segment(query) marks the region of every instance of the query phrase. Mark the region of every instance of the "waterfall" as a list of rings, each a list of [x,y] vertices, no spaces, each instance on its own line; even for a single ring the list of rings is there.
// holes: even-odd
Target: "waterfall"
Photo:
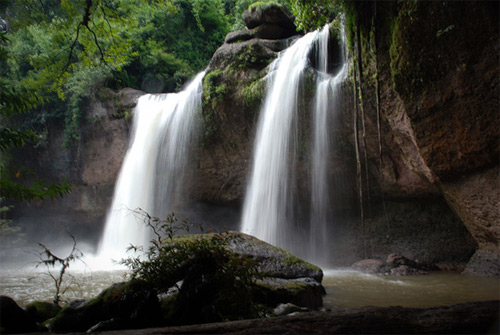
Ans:
[[[328,236],[327,227],[332,220],[330,211],[328,169],[330,148],[329,148],[332,106],[332,100],[347,71],[345,64],[335,77],[328,75],[328,53],[329,25],[322,30],[306,34],[287,49],[271,64],[266,98],[259,118],[254,150],[253,166],[245,198],[242,216],[242,231],[250,234],[315,262],[325,262],[320,257],[327,249]],[[299,207],[296,194],[307,192],[296,186],[296,167],[299,160],[297,150],[301,145],[298,135],[299,121],[299,98],[300,90],[306,79],[306,71],[312,70],[310,57],[314,50],[318,56],[316,70],[316,94],[313,114],[311,159],[309,168],[311,172],[310,199],[311,204],[305,206],[309,212],[309,230]]]
[[[333,77],[328,74],[328,50],[329,26],[325,26],[319,34],[318,42],[317,63],[318,75],[316,85],[315,105],[313,112],[313,142],[311,164],[311,192],[309,244],[307,258],[319,264],[327,264],[329,256],[326,251],[331,240],[328,228],[334,225],[334,215],[331,209],[331,203],[330,194],[332,182],[329,177],[328,169],[331,162],[331,146],[333,122],[333,113],[338,106],[342,84],[345,80],[348,72],[344,52],[342,56],[342,66],[339,72]]]
[[[139,208],[154,216],[163,217],[175,209],[183,194],[184,174],[187,168],[192,144],[196,138],[198,123],[197,115],[201,108],[202,80],[205,75],[202,71],[182,92],[169,94],[145,95],[140,97],[134,112],[134,120],[130,145],[123,162],[115,188],[112,204],[107,216],[104,233],[98,251],[99,258],[120,259],[126,256],[125,252],[130,245],[147,246],[150,240],[150,232],[148,227],[135,216],[134,211]]]
[[[283,229],[287,224],[290,204],[293,202],[290,178],[293,174],[289,161],[293,155],[294,144],[290,138],[296,139],[294,126],[297,116],[297,99],[300,83],[308,64],[308,56],[317,34],[309,33],[297,41],[283,52],[279,56],[271,65],[269,82],[265,101],[259,118],[254,150],[253,168],[244,203],[242,218],[242,230],[265,241],[285,248],[290,247],[289,230]]]

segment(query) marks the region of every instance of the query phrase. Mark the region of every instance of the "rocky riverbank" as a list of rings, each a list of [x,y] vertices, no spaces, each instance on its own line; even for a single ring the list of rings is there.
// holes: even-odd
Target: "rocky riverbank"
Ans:
[[[425,309],[417,308],[389,307],[338,308],[327,311],[302,313],[294,314],[278,317],[186,326],[98,332],[104,335],[120,335],[201,334],[342,334],[485,334],[499,334],[499,325],[500,301],[485,302],[469,303]],[[65,333],[74,335],[83,333]]]

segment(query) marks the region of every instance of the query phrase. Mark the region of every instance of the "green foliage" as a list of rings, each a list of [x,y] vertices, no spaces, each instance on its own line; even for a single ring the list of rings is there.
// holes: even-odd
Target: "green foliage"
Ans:
[[[251,4],[248,8],[249,12],[253,12],[257,10],[264,10],[274,6],[278,6],[280,5],[279,2],[273,0],[270,0],[266,1],[257,1]]]
[[[5,164],[0,164],[0,196],[17,201],[23,201],[44,200],[48,198],[54,199],[70,193],[72,186],[67,181],[57,182],[48,181],[38,178],[28,180],[27,176],[33,176],[33,171],[25,169],[20,169],[15,172],[5,167]]]
[[[315,1],[303,0],[290,0],[291,9],[296,18],[295,23],[298,31],[310,31],[318,29],[331,21],[337,16],[340,11],[340,8],[337,1],[327,0],[319,0]]]
[[[217,69],[210,72],[205,75],[203,82],[203,102],[204,106],[209,108],[214,109],[219,102],[222,101],[227,91],[227,85],[223,82],[222,77],[223,74],[222,71]]]
[[[264,99],[265,90],[266,84],[265,80],[259,79],[253,82],[252,82],[241,90],[241,94],[243,102],[250,111],[257,112],[261,105]]]
[[[66,127],[66,141],[68,145],[79,140],[79,130],[84,119],[84,110],[89,98],[103,86],[114,88],[129,87],[140,89],[153,93],[179,90],[185,81],[204,67],[229,30],[229,19],[225,14],[225,3],[220,0],[157,0],[153,1],[131,0],[56,1],[35,1],[11,0],[3,4],[11,28],[8,49],[10,56],[0,64],[0,72],[6,80],[6,86],[17,90],[22,87],[41,96],[47,104],[41,109],[32,109],[24,127],[43,127],[53,117],[62,118]]]
[[[155,236],[146,252],[143,259],[138,255],[121,261],[132,270],[132,278],[140,278],[151,284],[160,292],[167,292],[181,281],[178,293],[168,319],[172,322],[180,324],[221,321],[242,318],[258,316],[256,306],[252,305],[251,290],[256,273],[256,264],[250,259],[239,257],[230,252],[228,248],[236,237],[226,233],[215,233],[203,235],[175,236],[180,230],[189,232],[190,226],[186,221],[179,222],[173,214],[164,219],[153,217],[139,208],[135,213],[146,225],[152,229]],[[139,247],[132,246],[130,250],[139,250]]]
[[[18,149],[29,143],[37,143],[41,137],[32,129],[16,125],[15,119],[25,114],[28,109],[36,107],[38,103],[42,101],[38,96],[23,86],[14,87],[9,85],[9,81],[3,78],[0,81],[0,184],[0,197],[22,201],[36,200],[43,200],[47,198],[54,198],[69,193],[72,186],[65,182],[61,183],[48,182],[38,178],[33,178],[31,171],[22,168],[18,168],[14,170],[8,167],[8,154],[11,149]],[[5,33],[0,33],[0,64],[5,65],[11,58],[7,50],[8,39],[6,38]],[[30,184],[27,180],[28,175],[32,180]]]

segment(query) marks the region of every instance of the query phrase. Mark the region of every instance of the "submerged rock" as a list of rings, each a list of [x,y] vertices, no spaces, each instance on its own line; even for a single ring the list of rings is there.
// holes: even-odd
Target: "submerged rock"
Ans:
[[[273,314],[276,316],[288,315],[289,314],[299,312],[304,312],[308,310],[306,308],[302,308],[291,303],[287,303],[285,304],[280,304],[273,310]]]
[[[398,276],[411,275],[424,275],[428,273],[428,271],[437,271],[441,269],[434,265],[422,263],[417,261],[412,260],[404,256],[397,254],[389,254],[385,262],[378,259],[367,259],[359,261],[351,265],[351,268],[360,271],[368,273]]]

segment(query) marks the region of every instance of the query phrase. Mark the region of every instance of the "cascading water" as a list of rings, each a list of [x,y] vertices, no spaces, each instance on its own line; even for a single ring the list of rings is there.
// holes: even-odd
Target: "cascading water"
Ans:
[[[198,123],[197,113],[200,111],[202,90],[201,86],[204,72],[197,75],[184,91],[176,93],[153,95],[145,95],[140,98],[135,109],[133,130],[130,145],[122,166],[116,185],[112,204],[107,217],[104,233],[98,251],[98,259],[122,259],[129,245],[146,246],[150,243],[150,229],[134,215],[134,210],[139,208],[154,216],[163,217],[174,210],[177,202],[182,194],[183,177],[187,167],[192,143],[196,138]]]
[[[327,264],[329,255],[326,251],[330,242],[328,227],[334,225],[334,216],[331,210],[330,187],[331,183],[328,171],[330,161],[331,145],[332,114],[338,106],[341,85],[345,80],[348,72],[344,53],[342,53],[342,66],[339,72],[333,77],[328,74],[328,43],[324,42],[329,40],[329,25],[322,29],[318,37],[317,67],[318,73],[316,87],[315,104],[313,112],[313,125],[314,133],[311,164],[311,192],[309,246],[307,258],[319,264]]]
[[[253,168],[245,199],[242,217],[242,231],[248,233],[273,244],[287,248],[291,248],[289,230],[285,229],[289,213],[289,206],[293,203],[290,178],[293,174],[292,166],[289,161],[294,155],[294,144],[291,139],[296,138],[294,126],[297,116],[297,97],[301,80],[308,65],[308,57],[317,33],[311,33],[304,36],[283,52],[279,56],[271,65],[270,74],[266,99],[260,114],[254,150]]]
[[[328,240],[327,226],[331,221],[328,172],[329,157],[330,125],[332,100],[347,71],[345,64],[335,78],[328,74],[328,55],[329,25],[322,30],[310,33],[301,38],[278,56],[271,66],[266,99],[260,114],[254,152],[253,167],[246,194],[242,217],[242,231],[253,235],[268,242],[284,248],[317,263],[325,263],[321,256],[325,254]],[[297,149],[300,145],[298,136],[299,110],[299,92],[306,79],[305,72],[311,69],[310,57],[314,47],[318,56],[315,105],[313,113],[313,141],[311,167],[311,203],[308,216],[310,223],[309,231],[303,227],[303,222],[294,222],[303,220],[297,206],[295,194],[303,191],[295,187],[296,168],[298,158]]]

